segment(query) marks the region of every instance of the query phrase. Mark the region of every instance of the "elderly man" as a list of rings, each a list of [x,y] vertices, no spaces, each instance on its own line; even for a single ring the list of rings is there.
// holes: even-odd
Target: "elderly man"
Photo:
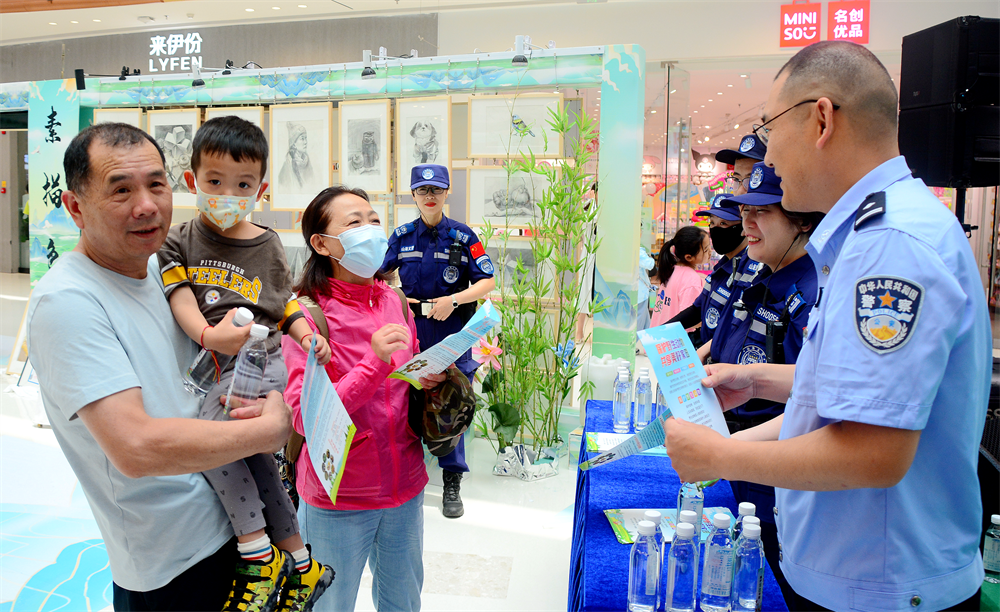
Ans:
[[[782,571],[799,597],[792,609],[877,610],[977,610],[983,567],[978,548],[982,512],[976,468],[990,385],[991,330],[982,286],[970,246],[958,221],[910,172],[896,145],[896,91],[883,65],[866,48],[847,42],[822,42],[803,49],[783,67],[773,85],[757,135],[769,147],[765,161],[777,170],[788,206],[827,213],[806,246],[817,268],[820,291],[805,332],[805,343],[796,365],[709,366],[705,385],[716,389],[724,406],[736,406],[754,396],[787,403],[784,416],[726,439],[695,424],[670,419],[665,426],[667,449],[682,480],[693,481],[718,477],[775,485]]]
[[[237,553],[232,529],[214,491],[199,472],[260,452],[274,452],[289,438],[290,413],[277,392],[235,417],[258,417],[229,422],[197,420],[198,402],[183,390],[181,373],[193,357],[193,345],[176,323],[157,280],[156,263],[149,260],[166,238],[172,211],[172,194],[167,182],[162,151],[146,133],[125,124],[101,124],[83,130],[70,144],[63,159],[68,186],[61,199],[82,233],[77,248],[61,257],[34,290],[28,312],[30,358],[38,376],[43,403],[57,440],[80,481],[98,523],[108,551],[114,583],[115,610],[221,610],[229,592]]]

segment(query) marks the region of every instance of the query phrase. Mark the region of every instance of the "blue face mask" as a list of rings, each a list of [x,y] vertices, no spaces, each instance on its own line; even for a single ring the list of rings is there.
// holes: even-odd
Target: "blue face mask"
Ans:
[[[388,241],[383,228],[379,225],[370,224],[344,231],[338,237],[324,234],[319,235],[339,240],[345,251],[343,258],[330,257],[336,260],[348,271],[362,278],[372,278],[382,265],[388,248]]]

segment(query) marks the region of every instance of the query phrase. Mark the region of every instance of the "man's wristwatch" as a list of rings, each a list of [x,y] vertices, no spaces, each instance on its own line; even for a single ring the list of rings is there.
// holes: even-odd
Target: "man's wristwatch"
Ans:
[[[458,301],[457,300],[454,295],[452,296],[451,297],[452,301],[452,305],[453,309],[457,309],[459,305]]]

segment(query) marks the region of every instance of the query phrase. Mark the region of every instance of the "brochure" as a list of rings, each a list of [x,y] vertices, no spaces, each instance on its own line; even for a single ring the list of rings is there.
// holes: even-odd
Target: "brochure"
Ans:
[[[389,375],[390,378],[405,380],[418,389],[422,389],[418,378],[442,372],[479,341],[496,325],[500,323],[500,316],[488,299],[461,330],[447,337],[438,343],[416,355]]]
[[[335,504],[349,449],[356,430],[324,367],[318,365],[315,354],[316,339],[314,334],[304,372],[301,399],[301,411],[310,460],[317,475],[330,496],[331,502]]]
[[[587,444],[587,451],[592,452],[600,452],[610,450],[626,441],[632,434],[622,434],[598,432],[586,432]],[[663,456],[667,456],[666,449],[662,445],[644,450],[640,453],[644,455]]]
[[[644,520],[644,513],[649,509],[609,509],[604,511],[619,542],[625,544],[633,544],[638,533],[637,525],[640,520]],[[728,514],[732,525],[736,521],[730,510],[725,507],[711,507],[704,508],[701,523],[701,541],[704,542],[708,537],[713,527],[711,517],[718,513]],[[676,508],[658,508],[657,511],[661,513],[661,522],[660,526],[665,541],[672,541],[676,526]]]

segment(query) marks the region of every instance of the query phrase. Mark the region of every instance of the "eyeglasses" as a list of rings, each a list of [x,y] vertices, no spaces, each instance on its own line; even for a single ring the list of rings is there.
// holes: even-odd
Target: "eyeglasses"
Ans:
[[[752,126],[753,132],[761,142],[766,146],[768,142],[769,134],[772,129],[765,127],[793,109],[805,104],[818,102],[818,99],[811,99],[809,100],[805,100],[790,107],[764,123],[760,125],[756,124]],[[837,104],[833,104],[833,110],[839,110],[840,106]]]
[[[414,190],[417,195],[425,196],[429,194],[440,195],[444,193],[446,189],[439,187],[421,186]]]
[[[734,193],[741,186],[749,192],[749,182],[751,177],[737,178],[737,175],[731,173],[726,176],[726,188],[729,193]]]

